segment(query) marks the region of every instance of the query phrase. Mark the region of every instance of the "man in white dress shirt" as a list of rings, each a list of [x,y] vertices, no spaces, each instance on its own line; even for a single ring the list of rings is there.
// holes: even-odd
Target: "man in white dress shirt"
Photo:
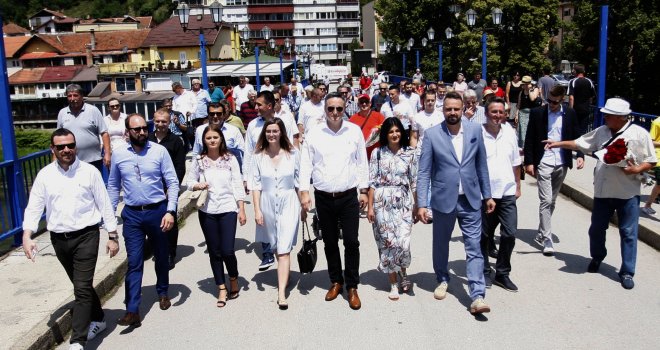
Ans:
[[[344,283],[348,291],[349,306],[355,310],[360,309],[361,304],[357,291],[359,280],[359,262],[360,258],[358,234],[360,209],[366,207],[368,188],[368,166],[365,143],[360,127],[343,119],[345,102],[339,93],[330,93],[325,100],[326,122],[309,131],[308,139],[304,142],[301,155],[300,178],[301,203],[305,211],[311,210],[310,180],[313,180],[315,201],[320,227],[323,233],[324,249],[327,261],[330,280],[332,285],[325,297],[326,301],[334,300],[342,291]],[[345,268],[342,276],[342,266],[338,242],[339,238],[338,225],[341,222],[345,252]],[[357,195],[359,189],[359,202]]]
[[[235,86],[233,90],[233,98],[235,102],[236,109],[237,115],[239,115],[241,104],[248,101],[248,92],[255,90],[253,86],[248,83],[248,79],[244,76],[240,76],[239,79],[239,85]]]
[[[324,123],[325,119],[324,102],[322,99],[323,94],[320,89],[313,89],[311,92],[309,101],[303,102],[299,110],[298,127],[300,132],[303,136],[311,129],[320,124]]]
[[[436,95],[435,91],[428,91],[425,93],[424,106],[424,110],[420,111],[415,117],[411,129],[412,129],[410,143],[411,147],[421,148],[421,143],[423,139],[425,130],[430,128],[443,122],[444,118],[442,110],[436,108]]]
[[[494,212],[488,214],[482,209],[482,227],[481,248],[484,259],[484,274],[487,288],[492,283],[508,291],[517,292],[518,288],[509,277],[511,269],[511,257],[515,243],[515,237],[517,230],[517,209],[516,200],[521,196],[520,185],[520,168],[522,161],[518,147],[516,132],[507,122],[507,116],[504,99],[496,97],[485,105],[487,122],[481,126],[487,155],[487,163],[492,197],[496,204]],[[500,247],[497,254],[494,279],[492,279],[492,271],[488,262],[489,253],[494,247],[490,245],[494,242],[493,236],[498,223],[501,228]]]
[[[400,88],[395,85],[391,85],[388,92],[389,94],[390,100],[382,105],[381,112],[386,118],[392,117],[396,117],[400,119],[406,131],[410,134],[410,129],[415,112],[413,110],[407,102],[401,99],[401,95]]]
[[[61,128],[54,131],[51,137],[51,150],[57,160],[42,169],[35,179],[25,211],[23,226],[23,249],[28,259],[35,261],[38,250],[36,242],[30,238],[37,229],[45,206],[46,212],[47,229],[51,232],[51,241],[57,257],[73,284],[75,300],[73,307],[72,330],[70,349],[82,349],[86,343],[106,328],[104,317],[99,298],[93,287],[93,278],[98,255],[99,237],[99,224],[102,218],[109,235],[106,250],[112,258],[119,251],[117,225],[111,202],[99,172],[91,165],[76,159],[76,140],[74,134],[67,129]]]
[[[263,91],[270,91],[272,92],[274,90],[275,86],[271,84],[269,76],[264,78],[264,83],[260,88],[260,92]]]
[[[190,122],[194,116],[197,109],[197,100],[195,95],[190,91],[184,89],[183,85],[179,82],[174,82],[172,85],[172,89],[175,94],[172,100],[172,109],[183,114],[188,122]]]

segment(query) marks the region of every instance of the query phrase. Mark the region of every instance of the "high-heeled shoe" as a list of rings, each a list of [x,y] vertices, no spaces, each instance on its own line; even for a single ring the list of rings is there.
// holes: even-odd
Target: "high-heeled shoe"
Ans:
[[[239,292],[238,277],[231,277],[229,278],[230,282],[230,290],[228,299],[231,300],[235,299],[239,297]]]
[[[286,299],[282,300],[278,299],[277,302],[278,308],[281,310],[287,310],[288,308],[288,304]]]
[[[227,290],[225,286],[221,286],[223,287],[219,287],[219,292],[218,299],[216,303],[216,306],[219,308],[225,307],[226,306],[227,298],[227,294],[226,292]],[[224,298],[222,297],[223,291],[225,291],[224,294]]]

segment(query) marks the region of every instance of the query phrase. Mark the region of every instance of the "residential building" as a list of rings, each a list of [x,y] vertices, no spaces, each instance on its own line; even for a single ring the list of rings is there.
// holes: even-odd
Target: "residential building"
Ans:
[[[30,30],[39,34],[51,34],[68,33],[73,32],[73,26],[78,20],[78,18],[68,17],[64,14],[60,12],[45,8],[29,17],[29,22]]]
[[[4,24],[2,28],[3,37],[25,36],[29,36],[31,35],[28,29],[22,27],[14,23],[9,22],[11,23]]]

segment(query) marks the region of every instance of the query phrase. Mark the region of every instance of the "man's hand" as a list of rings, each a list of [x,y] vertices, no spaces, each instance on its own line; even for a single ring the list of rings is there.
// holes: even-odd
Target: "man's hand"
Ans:
[[[309,212],[311,209],[311,199],[309,195],[309,192],[305,191],[301,192],[301,204],[304,211]]]
[[[35,255],[37,255],[32,253],[37,251],[37,245],[35,241],[30,238],[26,239],[24,237],[22,246],[26,257],[34,262],[35,260]]]
[[[173,227],[174,223],[174,218],[172,214],[168,213],[166,213],[162,218],[160,227],[163,232],[167,232],[168,231]]]
[[[239,210],[238,216],[238,220],[240,225],[241,226],[245,225],[247,221],[245,211],[243,210]]]
[[[515,198],[517,199],[521,197],[521,188],[519,187],[516,188]]]
[[[120,250],[118,242],[114,240],[110,240],[110,238],[107,242],[106,247],[106,253],[110,255],[110,258],[114,257],[119,251]]]
[[[428,208],[426,208],[422,207],[417,210],[417,216],[420,221],[425,224],[428,224],[428,218],[427,214],[428,212]]]
[[[534,165],[532,164],[525,166],[525,173],[531,176],[535,176],[535,174]]]
[[[109,170],[111,163],[111,154],[109,152],[105,152],[103,156],[103,163]]]
[[[367,206],[368,202],[368,195],[363,193],[359,196],[360,209],[362,210]]]
[[[485,201],[486,206],[486,213],[488,214],[492,213],[495,209],[496,205],[495,201],[491,198],[490,198]]]
[[[584,168],[585,163],[584,158],[577,158],[576,161],[577,165],[577,169],[579,170]]]
[[[631,160],[627,160],[627,164],[629,165],[623,168],[622,167],[623,172],[627,175],[633,175],[638,174],[641,172],[641,168],[639,165],[635,165],[633,161]]]

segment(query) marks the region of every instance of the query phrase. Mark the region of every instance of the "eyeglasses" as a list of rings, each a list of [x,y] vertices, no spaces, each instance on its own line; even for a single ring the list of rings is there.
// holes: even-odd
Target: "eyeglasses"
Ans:
[[[148,131],[148,127],[146,126],[139,126],[141,127],[137,127],[129,128],[129,130],[134,131],[136,133],[144,132],[147,133]]]
[[[120,105],[118,104],[114,105],[109,105],[110,108],[115,109],[121,108],[120,107]]]
[[[223,112],[210,112],[209,111],[208,116],[222,116],[223,114]]]
[[[57,150],[60,151],[64,150],[66,148],[70,148],[68,149],[72,150],[76,148],[76,143],[74,142],[72,143],[66,144],[54,145]]]
[[[328,112],[332,113],[336,111],[338,113],[340,113],[344,111],[344,107],[339,107],[330,106],[326,107]]]
[[[561,102],[561,100],[556,100],[548,99],[547,102],[554,105],[562,103]]]

